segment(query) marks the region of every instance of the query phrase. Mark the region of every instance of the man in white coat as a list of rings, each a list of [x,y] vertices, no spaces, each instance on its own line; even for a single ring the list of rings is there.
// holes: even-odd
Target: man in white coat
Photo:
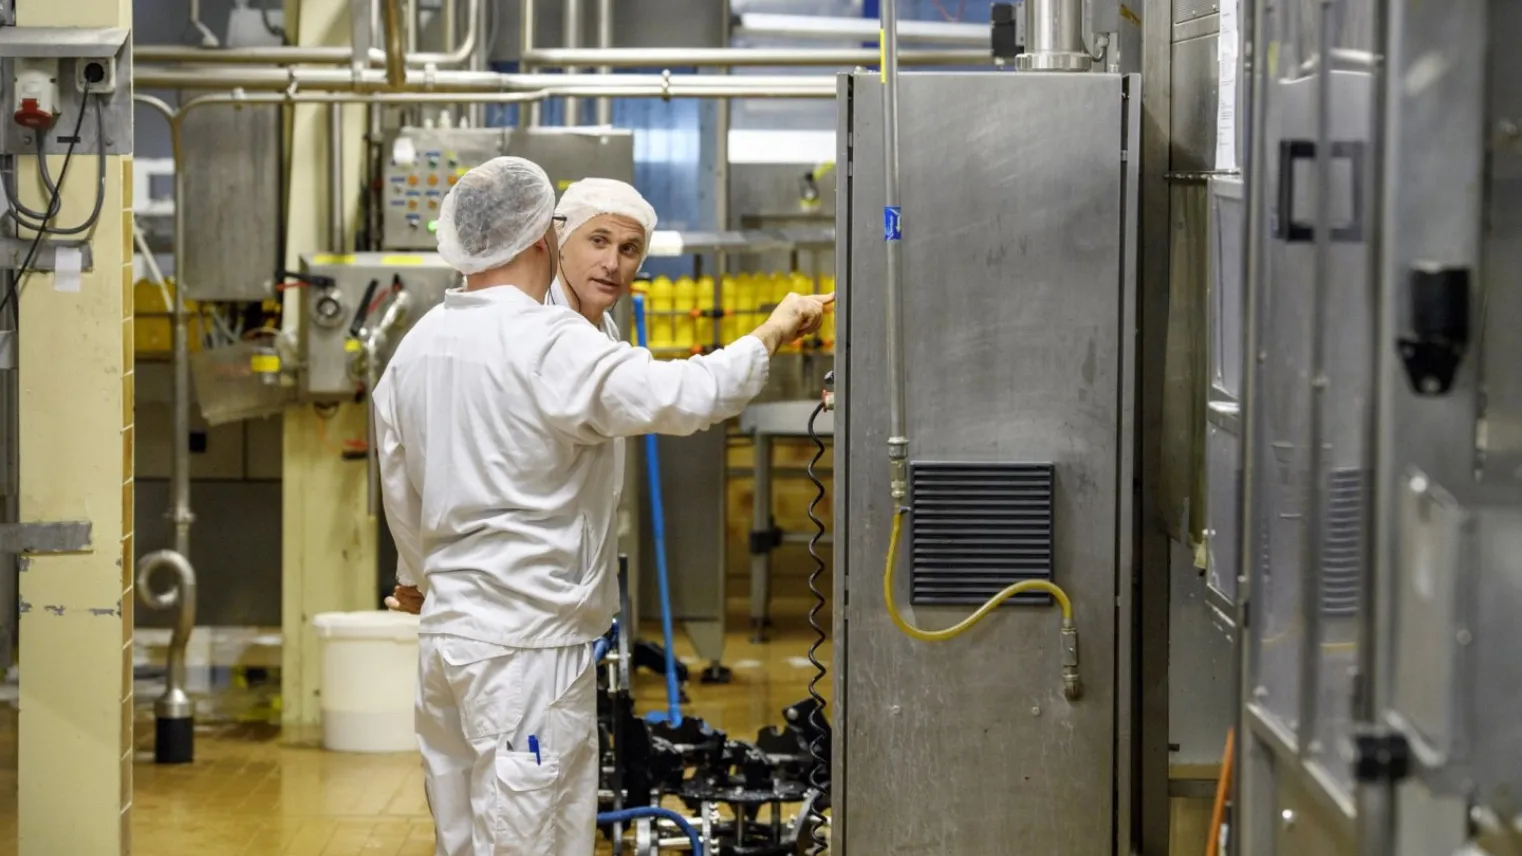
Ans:
[[[831,298],[790,295],[756,331],[714,354],[678,361],[655,361],[648,351],[612,341],[573,312],[544,304],[559,258],[553,186],[541,168],[520,158],[498,158],[465,174],[444,200],[437,231],[440,254],[467,278],[405,336],[371,396],[386,515],[398,546],[398,581],[422,590],[417,728],[440,856],[590,856],[595,847],[598,762],[592,642],[607,630],[616,610],[612,439],[647,433],[690,434],[736,415],[765,386],[770,356],[780,345],[816,330]]]

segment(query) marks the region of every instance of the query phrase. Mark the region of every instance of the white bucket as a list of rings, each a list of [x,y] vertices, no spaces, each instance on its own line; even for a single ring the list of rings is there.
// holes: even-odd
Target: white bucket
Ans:
[[[418,616],[390,611],[321,613],[312,619],[322,652],[320,696],[324,748],[333,751],[375,753],[417,750],[414,723],[415,686],[418,669]]]

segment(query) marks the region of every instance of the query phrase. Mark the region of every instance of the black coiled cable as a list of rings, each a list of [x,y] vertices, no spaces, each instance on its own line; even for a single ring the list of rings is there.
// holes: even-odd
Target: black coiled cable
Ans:
[[[830,761],[823,748],[827,727],[824,715],[826,701],[816,687],[827,675],[826,667],[818,658],[818,652],[828,639],[827,633],[821,625],[819,616],[828,603],[818,584],[826,568],[817,550],[818,543],[826,533],[826,527],[816,513],[816,508],[826,495],[826,489],[814,472],[827,449],[817,433],[815,424],[818,417],[826,408],[822,401],[810,415],[807,426],[809,436],[817,451],[805,469],[815,488],[816,494],[809,504],[807,513],[816,530],[809,540],[808,551],[815,565],[807,580],[814,599],[808,614],[809,623],[815,634],[815,639],[808,651],[808,659],[816,671],[809,683],[809,694],[815,703],[809,719],[813,729],[808,748],[813,759],[808,782],[817,794],[810,804],[812,817],[811,841],[807,853],[811,856],[819,856],[829,850],[829,835],[823,808],[828,804]]]

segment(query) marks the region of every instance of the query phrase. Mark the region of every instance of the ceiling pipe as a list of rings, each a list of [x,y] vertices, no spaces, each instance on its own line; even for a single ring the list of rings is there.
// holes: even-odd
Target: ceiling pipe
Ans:
[[[836,97],[837,85],[834,76],[775,75],[740,76],[641,74],[577,74],[573,75],[503,74],[491,72],[407,70],[405,83],[393,91],[442,94],[485,92],[543,91],[556,96],[597,97],[739,97],[762,98],[793,97]],[[389,89],[386,74],[372,68],[356,74],[347,69],[296,68],[152,67],[139,66],[133,74],[136,87],[165,89],[333,92],[378,91]]]
[[[878,51],[872,49],[728,48],[536,48],[527,53],[525,61],[539,68],[555,68],[593,66],[618,67],[698,67],[875,66],[879,61]],[[935,49],[900,52],[900,65],[934,66],[945,65],[991,65],[990,50]]]

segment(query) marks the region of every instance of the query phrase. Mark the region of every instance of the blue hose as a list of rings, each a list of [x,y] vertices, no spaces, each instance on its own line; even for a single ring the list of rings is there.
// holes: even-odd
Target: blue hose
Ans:
[[[700,835],[687,819],[676,812],[663,808],[645,806],[603,813],[596,816],[599,825],[625,822],[646,817],[658,817],[672,820],[689,838],[694,856],[701,856],[704,852]]]
[[[668,721],[673,727],[681,724],[680,700],[673,640],[674,634],[669,584],[659,461],[656,435],[648,434],[644,437],[651,506],[651,516],[654,539],[666,665],[665,673],[668,699],[668,712],[652,711],[647,717],[651,722]],[[648,335],[643,295],[635,294],[633,298],[633,312],[638,344],[642,347],[648,347]]]

